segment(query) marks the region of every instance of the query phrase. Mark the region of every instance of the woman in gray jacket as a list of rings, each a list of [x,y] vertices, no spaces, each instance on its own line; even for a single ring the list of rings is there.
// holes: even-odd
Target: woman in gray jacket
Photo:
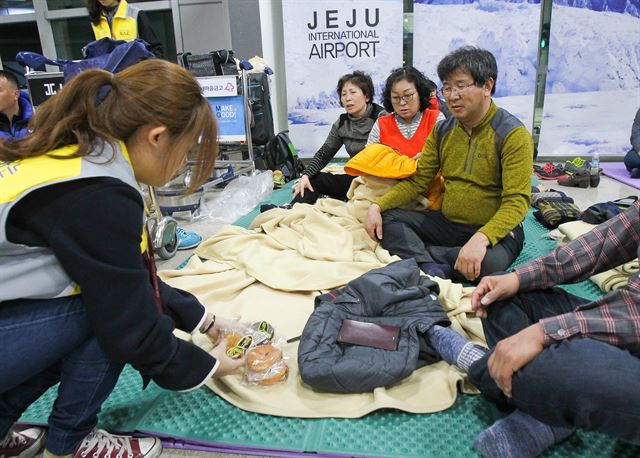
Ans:
[[[372,102],[374,91],[373,83],[369,75],[359,70],[341,77],[338,82],[337,91],[341,104],[346,110],[333,125],[327,138],[303,172],[300,180],[294,189],[294,197],[291,204],[299,202],[314,204],[320,195],[326,195],[335,199],[346,200],[346,194],[354,177],[349,175],[335,175],[330,173],[320,172],[331,160],[343,145],[351,158],[365,147],[370,132],[379,115],[386,113],[381,106]]]

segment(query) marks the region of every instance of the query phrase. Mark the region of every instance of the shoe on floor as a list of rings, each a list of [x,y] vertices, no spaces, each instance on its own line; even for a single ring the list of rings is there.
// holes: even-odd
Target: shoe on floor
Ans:
[[[564,178],[567,176],[562,166],[557,166],[550,162],[549,162],[542,166],[534,165],[534,172],[538,178],[545,180],[554,180]]]
[[[140,458],[154,458],[160,456],[162,449],[162,445],[159,439],[155,437],[144,437],[138,438],[130,436],[121,436],[113,435],[101,429],[96,429],[86,436],[73,454],[73,458],[84,458],[88,457],[99,458],[113,457]]]
[[[576,157],[571,161],[566,161],[563,165],[564,170],[569,173],[576,174],[580,174],[589,170],[590,166],[590,162],[580,157]]]
[[[558,180],[558,184],[563,186],[584,188],[588,188],[591,183],[591,176],[588,174],[574,174],[566,177],[566,178]]]
[[[177,227],[176,231],[176,235],[178,240],[177,249],[182,250],[191,249],[196,247],[200,244],[202,240],[201,236],[194,232],[185,231],[182,227]]]
[[[42,427],[14,426],[0,442],[0,457],[10,457],[31,458],[37,455],[44,445],[44,440],[46,436],[46,430]]]
[[[292,208],[292,204],[286,204],[279,206],[275,204],[264,204],[260,206],[260,213],[263,213],[274,208],[287,209],[287,210]]]
[[[630,177],[635,179],[636,178],[640,178],[640,168],[633,168],[630,173]]]

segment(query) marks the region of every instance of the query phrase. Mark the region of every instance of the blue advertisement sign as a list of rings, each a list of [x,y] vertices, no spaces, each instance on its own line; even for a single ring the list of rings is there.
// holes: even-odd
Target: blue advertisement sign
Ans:
[[[245,116],[244,105],[242,96],[230,96],[226,97],[222,97],[208,98],[209,103],[218,121],[219,140],[223,142],[227,141],[231,142],[240,141],[246,141]]]

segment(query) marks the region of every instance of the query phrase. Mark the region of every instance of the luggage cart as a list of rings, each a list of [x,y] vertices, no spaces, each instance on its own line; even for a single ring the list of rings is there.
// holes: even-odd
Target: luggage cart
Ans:
[[[190,175],[188,168],[172,180],[168,185],[154,189],[161,213],[171,215],[175,212],[186,211],[193,213],[199,208],[201,200],[206,190],[214,186],[222,185],[243,174],[249,174],[255,171],[254,151],[251,134],[252,114],[248,94],[248,73],[243,68],[238,75],[209,76],[196,78],[218,121],[219,142],[220,150],[219,156],[211,176],[202,186],[191,195],[185,197],[184,193],[188,186]]]

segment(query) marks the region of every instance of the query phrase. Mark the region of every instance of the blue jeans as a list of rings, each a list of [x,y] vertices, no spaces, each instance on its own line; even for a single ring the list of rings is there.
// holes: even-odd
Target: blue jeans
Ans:
[[[51,453],[61,455],[72,453],[85,436],[95,427],[101,406],[113,389],[123,368],[123,364],[111,362],[103,352],[91,330],[84,303],[80,295],[58,299],[38,300],[16,300],[0,304],[0,424],[0,437],[4,436],[25,410],[49,388],[59,382],[58,395],[49,418],[49,429],[46,446]]]
[[[576,337],[549,345],[530,363],[513,375],[513,398],[507,399],[490,376],[487,364],[490,353],[472,365],[469,371],[470,380],[488,400],[504,408],[518,408],[547,424],[598,431],[635,444],[640,444],[640,391],[637,387],[637,382],[640,378],[640,356],[625,350],[594,339]],[[579,305],[589,301],[557,289],[520,293],[508,300],[499,302],[488,308],[488,316],[483,322],[486,339],[492,349],[499,341],[516,333],[541,319],[573,311]]]
[[[632,148],[626,154],[624,159],[624,163],[626,168],[630,172],[635,168],[640,168],[640,154]]]

